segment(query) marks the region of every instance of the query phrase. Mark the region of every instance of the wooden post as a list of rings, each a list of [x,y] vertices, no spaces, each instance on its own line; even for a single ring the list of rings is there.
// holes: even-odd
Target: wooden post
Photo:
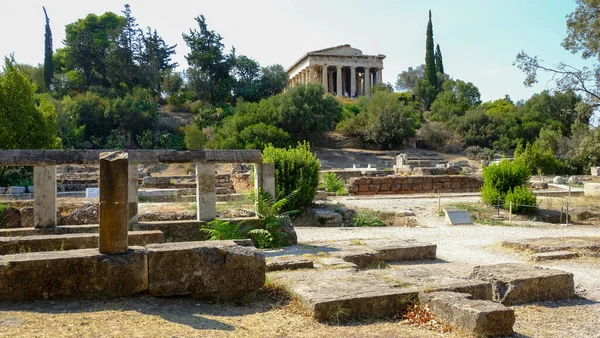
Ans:
[[[128,223],[129,219],[128,210],[128,154],[124,152],[106,152],[100,154],[100,173],[99,184],[100,188],[99,227],[99,252],[105,254],[123,254],[128,252]]]

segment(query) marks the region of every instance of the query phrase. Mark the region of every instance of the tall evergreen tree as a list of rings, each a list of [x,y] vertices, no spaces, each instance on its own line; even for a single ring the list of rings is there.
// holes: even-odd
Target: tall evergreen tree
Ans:
[[[52,34],[47,13],[44,6],[43,9],[46,23],[45,26],[45,44],[44,48],[45,52],[44,59],[44,81],[46,90],[49,90],[51,85],[54,73],[53,54],[53,47]]]
[[[434,45],[433,34],[433,29],[431,15],[431,10],[429,10],[429,21],[427,26],[426,37],[426,46],[425,69],[425,79],[429,84],[437,87],[437,73],[435,61]]]
[[[437,73],[439,73],[444,74],[444,70],[443,61],[441,50],[439,44],[437,44],[436,48],[435,57],[435,61]]]

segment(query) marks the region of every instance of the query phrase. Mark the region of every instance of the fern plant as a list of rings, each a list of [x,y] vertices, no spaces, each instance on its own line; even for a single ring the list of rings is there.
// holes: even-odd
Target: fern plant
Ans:
[[[207,223],[206,226],[201,227],[200,231],[207,236],[209,240],[223,240],[242,239],[247,238],[248,234],[252,227],[248,226],[242,226],[228,221],[224,221],[216,219],[212,221]]]
[[[283,223],[288,216],[298,213],[297,209],[284,212],[281,212],[292,204],[294,197],[298,192],[298,189],[286,196],[278,200],[260,188],[258,193],[254,198],[255,209],[259,220],[259,224],[257,228],[249,231],[248,236],[258,248],[277,248],[286,244],[290,237],[288,233],[282,231],[282,227]]]

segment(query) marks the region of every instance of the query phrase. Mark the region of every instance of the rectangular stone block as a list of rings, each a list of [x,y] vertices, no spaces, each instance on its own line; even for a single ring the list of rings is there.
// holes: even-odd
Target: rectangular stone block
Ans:
[[[0,300],[16,301],[74,298],[123,297],[146,291],[148,287],[148,268],[147,253],[145,249],[140,247],[130,247],[126,253],[121,255],[108,255],[99,253],[98,249],[90,249],[19,254],[0,256]]]
[[[545,301],[549,301],[567,299],[575,296],[573,274],[553,269],[546,269],[539,267],[534,267],[524,264],[516,264],[509,263],[505,264],[500,264],[475,267],[470,277],[491,282],[493,291],[493,300],[500,303],[509,305]]]
[[[180,296],[189,295],[199,298],[223,298],[228,299],[242,297],[261,288],[264,284],[266,266],[264,254],[255,248],[240,246],[233,241],[206,241],[204,242],[189,242],[148,245],[149,293],[155,296]]]
[[[486,300],[473,300],[469,294],[450,292],[435,292],[431,293],[419,293],[419,302],[423,305],[429,305],[430,311],[445,323],[464,332],[479,336],[509,336],[513,334],[513,326],[515,322],[515,315],[513,310],[503,305]]]

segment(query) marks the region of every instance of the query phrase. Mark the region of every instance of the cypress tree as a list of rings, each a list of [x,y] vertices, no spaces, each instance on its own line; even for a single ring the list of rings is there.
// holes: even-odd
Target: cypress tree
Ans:
[[[435,57],[435,61],[437,73],[445,74],[444,73],[443,59],[442,57],[441,50],[439,44],[437,44],[436,49]]]
[[[429,21],[427,26],[426,37],[426,46],[425,69],[425,78],[430,85],[437,87],[437,73],[435,61],[433,31],[431,15],[431,10],[429,10]]]
[[[45,26],[45,46],[44,51],[45,49],[44,62],[44,80],[46,89],[49,90],[51,85],[54,73],[53,56],[53,47],[52,34],[49,22],[49,19],[44,6],[43,9],[46,23]]]

